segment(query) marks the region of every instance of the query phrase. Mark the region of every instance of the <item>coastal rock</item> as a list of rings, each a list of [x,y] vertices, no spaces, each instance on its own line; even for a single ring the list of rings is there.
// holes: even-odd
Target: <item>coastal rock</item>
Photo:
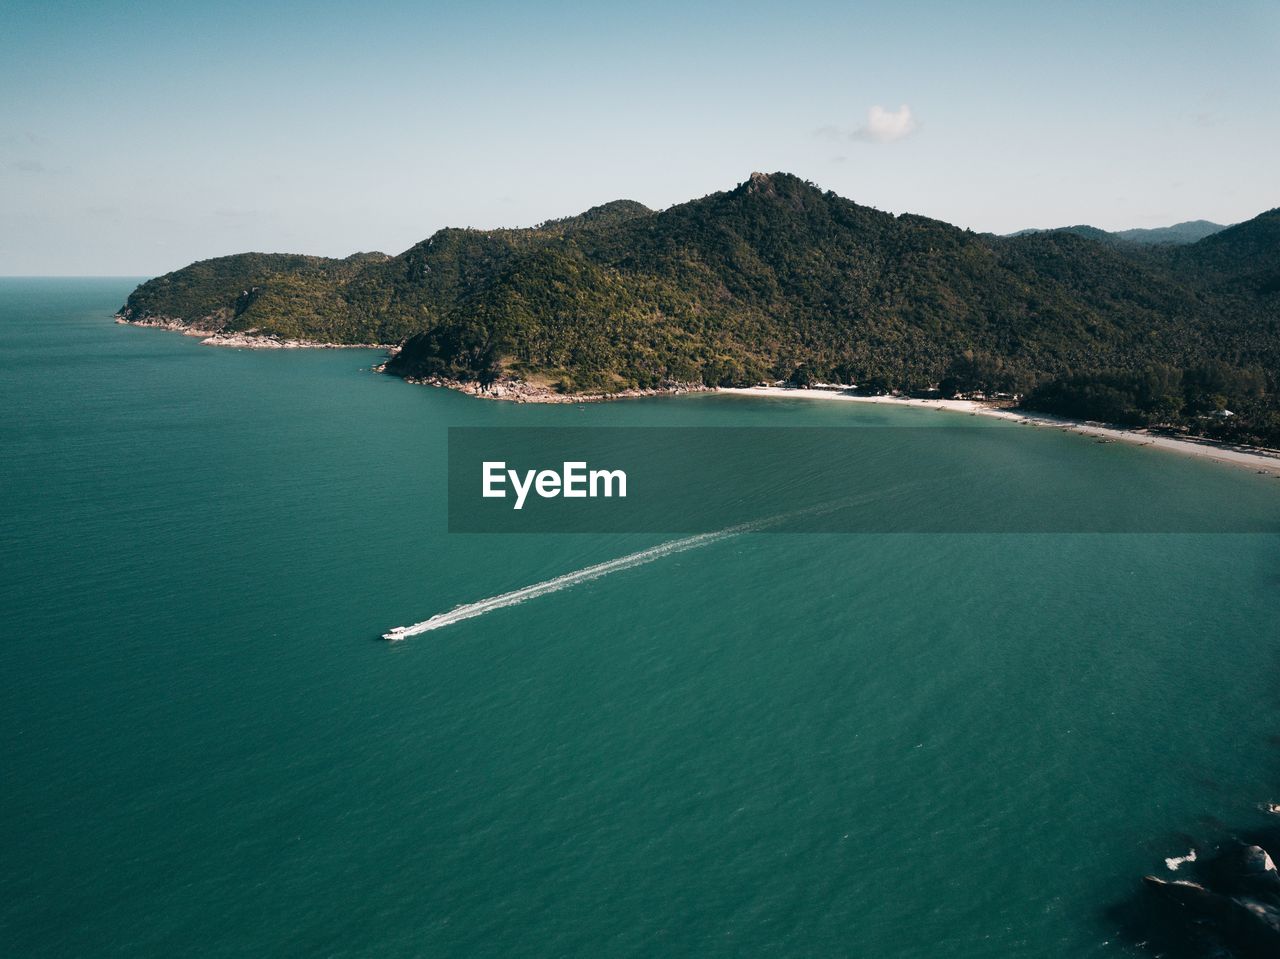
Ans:
[[[1241,859],[1243,869],[1247,874],[1268,879],[1272,881],[1280,881],[1280,873],[1270,855],[1261,847],[1254,844],[1243,849]]]
[[[1271,856],[1262,846],[1252,845],[1234,845],[1211,858],[1203,868],[1203,880],[1209,887],[1222,894],[1256,897],[1280,908],[1280,875]]]
[[[283,338],[273,334],[263,334],[254,329],[235,332],[227,332],[202,326],[189,325],[178,319],[169,317],[153,317],[134,319],[122,314],[116,314],[115,321],[119,324],[167,330],[181,333],[186,336],[199,337],[202,345],[229,347],[243,349],[329,349],[362,348],[391,350],[395,348],[386,344],[370,343],[344,343],[317,341],[293,338]]]
[[[1280,956],[1280,875],[1269,853],[1260,846],[1250,845],[1233,849],[1215,858],[1208,868],[1204,882],[1185,880],[1168,881],[1154,876],[1144,876],[1144,883],[1165,900],[1181,906],[1190,920],[1207,926],[1242,957]]]
[[[440,376],[406,377],[406,382],[449,388],[480,398],[522,403],[541,403],[558,404],[602,402],[620,399],[697,392],[713,392],[714,388],[698,383],[671,382],[655,388],[636,388],[610,392],[588,393],[564,393],[552,388],[533,384],[515,377],[503,377],[489,384],[483,384],[476,380],[461,380]],[[386,364],[375,369],[382,371]]]

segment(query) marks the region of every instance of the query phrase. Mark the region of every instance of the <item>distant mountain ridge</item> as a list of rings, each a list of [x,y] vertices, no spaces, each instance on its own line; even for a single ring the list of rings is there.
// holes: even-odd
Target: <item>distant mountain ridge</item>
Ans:
[[[1114,235],[1121,239],[1134,242],[1158,244],[1163,243],[1193,243],[1226,229],[1227,225],[1218,224],[1207,220],[1199,219],[1178,223],[1168,227],[1152,228],[1138,228],[1119,231],[1114,231]]]
[[[1118,231],[1108,231],[1088,225],[1077,225],[1045,229],[1031,228],[1018,231],[1006,236],[1017,237],[1044,232],[1067,231],[1101,241],[1122,241],[1131,243],[1152,245],[1171,244],[1191,244],[1228,228],[1226,226],[1201,219],[1174,224],[1168,227],[1152,228],[1137,228]]]
[[[981,235],[915,214],[893,215],[854,203],[791,175],[757,173],[734,188],[656,212],[634,201],[617,201],[528,229],[444,229],[399,255],[359,254],[344,260],[246,253],[205,261],[140,285],[120,310],[126,321],[164,319],[200,328],[332,341],[403,343],[386,368],[397,375],[486,382],[512,376],[574,392],[609,392],[683,382],[736,385],[777,378],[855,383],[869,390],[1025,392],[1074,378],[1112,376],[1110,390],[1133,396],[1109,407],[1187,422],[1207,403],[1234,405],[1268,428],[1280,362],[1280,210],[1267,213],[1191,244],[1143,244],[1058,230],[1005,238]],[[1139,387],[1114,377],[1141,377],[1154,368],[1186,375],[1185,401],[1136,399]],[[1203,396],[1197,369],[1229,370],[1232,383]],[[1184,389],[1161,372],[1162,391]]]

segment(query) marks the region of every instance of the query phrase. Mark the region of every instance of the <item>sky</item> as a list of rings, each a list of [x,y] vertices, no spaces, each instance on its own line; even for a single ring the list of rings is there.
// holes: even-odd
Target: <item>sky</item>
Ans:
[[[755,171],[788,171],[863,204],[896,213],[914,212],[992,233],[1087,222],[1108,229],[1157,226],[1198,218],[1234,223],[1280,205],[1280,4],[1274,0],[1057,2],[642,2],[503,0],[336,3],[7,0],[0,7],[0,274],[151,276],[209,257],[250,250],[343,256],[362,249],[398,253],[444,226],[524,226],[625,197],[659,209],[736,185]]]

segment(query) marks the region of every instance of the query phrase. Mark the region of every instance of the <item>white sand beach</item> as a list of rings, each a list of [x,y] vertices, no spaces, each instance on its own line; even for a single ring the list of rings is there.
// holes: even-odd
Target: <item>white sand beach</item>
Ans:
[[[993,417],[1039,428],[1052,428],[1107,440],[1156,448],[1215,461],[1280,477],[1280,451],[1251,447],[1230,446],[1211,440],[1191,436],[1174,437],[1139,429],[1125,429],[1087,422],[1074,421],[1048,414],[1030,412],[968,400],[924,399],[889,396],[863,396],[840,390],[778,387],[749,387],[745,388],[721,388],[717,392],[725,394],[803,400],[852,402],[923,408]]]

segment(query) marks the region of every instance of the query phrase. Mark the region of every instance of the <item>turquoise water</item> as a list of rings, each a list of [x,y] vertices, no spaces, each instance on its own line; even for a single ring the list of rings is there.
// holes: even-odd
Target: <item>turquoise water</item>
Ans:
[[[871,406],[697,396],[578,407],[526,407],[480,401],[368,373],[378,354],[358,351],[239,351],[204,348],[191,338],[111,324],[130,280],[0,280],[0,769],[0,954],[18,956],[1027,956],[1137,956],[1105,913],[1166,857],[1263,818],[1255,804],[1280,798],[1279,536],[1273,535],[761,535],[717,542],[390,646],[376,638],[383,630],[653,544],[654,536],[465,536],[445,534],[443,439],[448,425],[886,425],[972,428],[969,417]],[[1035,457],[1045,471],[1088,478],[1099,462],[1133,481],[1095,490],[1103,498],[1165,482],[1194,489],[1222,516],[1280,492],[1278,480],[1174,455],[1011,426],[999,455]],[[958,511],[1019,494],[994,484],[952,490]]]

